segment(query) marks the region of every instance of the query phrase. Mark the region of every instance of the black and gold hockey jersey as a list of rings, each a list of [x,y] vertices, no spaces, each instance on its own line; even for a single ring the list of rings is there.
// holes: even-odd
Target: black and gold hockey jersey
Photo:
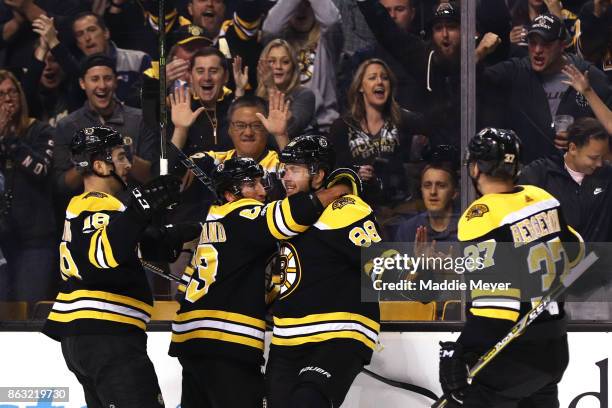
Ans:
[[[488,347],[494,344],[552,288],[559,283],[559,279],[584,257],[584,247],[581,237],[566,223],[558,200],[544,190],[534,186],[516,186],[511,193],[487,194],[474,202],[463,214],[458,225],[458,239],[463,242],[463,255],[467,258],[480,258],[481,270],[466,273],[471,281],[466,325],[459,340],[463,345]],[[564,318],[563,303],[552,302],[544,313],[533,324]],[[496,288],[491,283],[500,283],[506,285]]]
[[[273,307],[274,326],[271,346],[283,350],[329,341],[336,341],[355,348],[368,361],[377,342],[379,329],[379,304],[361,302],[361,248],[381,241],[372,209],[357,196],[347,195],[336,200],[326,208],[316,223],[305,233],[281,244],[279,258],[280,276],[277,280],[281,290]]]
[[[130,331],[144,331],[150,318],[153,307],[152,294],[143,269],[137,257],[137,241],[144,226],[128,214],[124,205],[116,198],[106,193],[91,191],[72,198],[67,208],[62,240],[60,244],[60,268],[63,284],[42,331],[56,340],[66,336],[86,334],[108,334]]]
[[[182,278],[185,283],[179,289],[185,293],[172,326],[172,341],[169,354],[173,356],[205,355],[212,356],[222,356],[249,362],[263,363],[266,306],[265,299],[265,260],[276,250],[277,240],[286,240],[306,230],[317,218],[320,213],[309,194],[303,193],[266,205],[253,199],[243,199],[210,208],[194,255]]]

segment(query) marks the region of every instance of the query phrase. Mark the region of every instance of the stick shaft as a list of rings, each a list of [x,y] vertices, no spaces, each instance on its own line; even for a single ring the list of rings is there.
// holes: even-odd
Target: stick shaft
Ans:
[[[156,266],[144,261],[140,261],[142,265],[145,270],[154,274],[162,277],[166,279],[180,284],[184,284],[184,282],[178,277],[170,273],[166,273],[160,268],[156,267]]]
[[[185,168],[193,173],[195,177],[211,191],[216,197],[216,193],[212,179],[189,157],[180,149],[172,143],[169,144],[176,152],[181,163]]]
[[[167,133],[167,120],[166,97],[166,59],[165,52],[166,44],[165,0],[159,0],[159,17],[158,21],[159,33],[159,107],[160,145],[160,175],[168,174],[168,164],[166,147]]]
[[[468,384],[470,384],[475,376],[487,365],[509,344],[523,333],[530,324],[540,316],[551,302],[559,298],[573,282],[577,279],[590,267],[598,260],[598,256],[594,252],[590,252],[585,258],[572,269],[567,279],[561,282],[554,288],[533,308],[516,323],[505,337],[501,339],[498,343],[481,356],[474,366],[469,369],[468,376]],[[430,407],[435,408],[442,408],[446,406],[448,401],[445,395]]]

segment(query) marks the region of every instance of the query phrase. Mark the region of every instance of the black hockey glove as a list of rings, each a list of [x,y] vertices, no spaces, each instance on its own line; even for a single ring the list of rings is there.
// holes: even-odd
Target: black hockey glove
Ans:
[[[156,178],[141,187],[137,187],[131,190],[131,201],[129,207],[133,212],[141,221],[146,222],[150,221],[155,213],[167,207],[178,204],[180,191],[180,181],[177,177],[170,175],[164,175]]]
[[[177,224],[171,224],[160,226],[151,225],[146,228],[143,234],[143,238],[156,241],[163,241],[168,244],[173,246],[180,245],[182,246],[184,243],[192,241],[199,237],[203,226],[199,223],[179,223]]]
[[[174,262],[180,254],[184,243],[192,241],[199,237],[202,227],[200,223],[181,223],[176,225],[171,224],[163,226],[157,226],[149,225],[145,230],[140,241],[140,249],[143,260],[155,262]]]
[[[363,191],[362,183],[357,173],[353,170],[349,168],[338,168],[328,175],[326,182],[326,188],[330,188],[336,184],[341,183],[346,185],[353,190],[351,194],[361,196]]]
[[[453,400],[455,404],[462,405],[463,396],[462,391],[468,386],[467,379],[468,369],[466,363],[463,358],[463,349],[461,343],[451,342],[440,342],[439,378],[444,394],[448,396],[449,401]]]
[[[202,224],[198,223],[180,223],[176,224],[170,224],[165,226],[166,232],[166,241],[173,243],[181,243],[181,244],[192,241],[196,239],[200,236],[202,229]]]

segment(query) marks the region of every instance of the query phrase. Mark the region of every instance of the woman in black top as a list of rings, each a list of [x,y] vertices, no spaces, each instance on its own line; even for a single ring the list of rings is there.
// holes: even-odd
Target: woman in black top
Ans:
[[[355,167],[364,185],[366,202],[378,207],[385,206],[390,207],[409,198],[409,184],[405,174],[405,164],[410,158],[410,149],[413,136],[421,132],[422,122],[421,115],[400,108],[394,97],[396,86],[395,78],[385,62],[379,59],[370,59],[363,62],[358,69],[348,92],[348,113],[335,121],[330,130],[330,137],[336,149],[338,166]]]
[[[57,243],[54,236],[55,224],[51,198],[51,184],[49,180],[52,159],[54,130],[47,124],[30,117],[23,89],[13,74],[5,70],[0,70],[0,170],[5,176],[4,190],[0,196],[0,247],[7,259],[7,269],[0,272],[0,300],[34,301],[52,299],[56,292],[55,286],[59,280],[57,254]]]

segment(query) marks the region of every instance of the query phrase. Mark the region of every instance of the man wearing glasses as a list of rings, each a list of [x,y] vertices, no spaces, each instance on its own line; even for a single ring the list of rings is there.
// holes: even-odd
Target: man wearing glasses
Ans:
[[[229,150],[216,151],[212,150],[201,150],[191,156],[204,171],[209,172],[214,166],[234,157],[242,157],[254,159],[269,174],[274,174],[279,163],[278,152],[268,149],[268,138],[271,133],[281,148],[286,144],[288,137],[286,131],[286,126],[288,118],[288,105],[284,101],[282,94],[275,94],[270,100],[270,110],[269,115],[265,102],[260,98],[252,96],[244,96],[237,99],[229,106],[227,118],[228,124],[227,132],[234,148]],[[178,161],[169,156],[171,168],[175,167],[177,171],[185,172],[183,179],[184,187],[182,195],[182,202],[172,216],[171,222],[200,222],[206,214],[214,198],[206,187],[194,180],[192,173],[185,171]],[[190,115],[197,115],[197,111],[191,111],[189,93],[177,88],[170,98],[173,122],[180,122]],[[270,189],[267,194],[269,200],[284,198],[284,190],[279,181],[274,177],[270,177],[276,181],[269,185]],[[176,272],[181,274],[191,255],[190,251],[185,248],[184,252],[170,268]],[[174,150],[169,148],[168,153],[172,154]]]

